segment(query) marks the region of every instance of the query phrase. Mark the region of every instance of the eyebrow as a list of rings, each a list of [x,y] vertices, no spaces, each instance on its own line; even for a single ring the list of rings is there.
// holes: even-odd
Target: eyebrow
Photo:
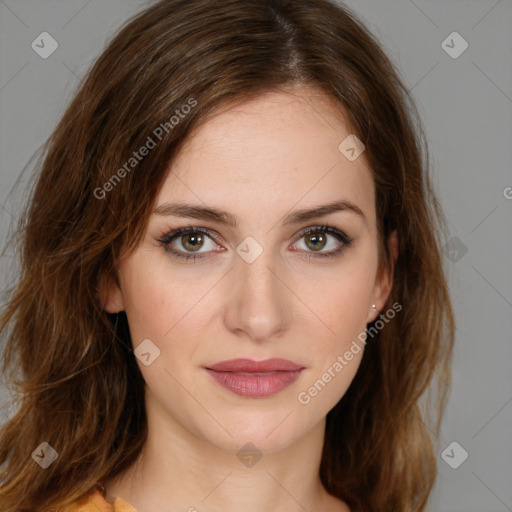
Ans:
[[[204,207],[200,205],[181,203],[164,203],[154,208],[153,213],[162,216],[173,216],[203,220],[207,220],[232,227],[237,227],[237,217],[226,211],[211,207]],[[362,210],[356,205],[346,200],[341,200],[311,208],[298,210],[286,215],[283,220],[283,225],[292,225],[338,212],[345,211],[356,214],[361,217],[367,225],[367,220]]]

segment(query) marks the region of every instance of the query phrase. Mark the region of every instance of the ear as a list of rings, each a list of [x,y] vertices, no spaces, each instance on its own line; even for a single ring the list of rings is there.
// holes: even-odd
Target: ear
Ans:
[[[106,269],[99,278],[97,293],[101,308],[109,313],[117,313],[124,310],[124,302],[122,292],[118,284],[112,275]]]
[[[396,230],[389,235],[388,242],[388,247],[391,258],[388,267],[380,269],[375,284],[372,296],[372,301],[369,308],[367,323],[373,322],[379,315],[391,292],[393,281],[395,263],[398,256],[398,238]],[[374,303],[376,307],[375,311],[372,306]]]

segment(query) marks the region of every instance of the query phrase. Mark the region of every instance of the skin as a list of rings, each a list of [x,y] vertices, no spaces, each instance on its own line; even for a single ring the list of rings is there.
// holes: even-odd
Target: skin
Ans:
[[[374,184],[363,154],[352,163],[339,152],[338,145],[350,134],[338,107],[318,91],[300,87],[288,92],[272,92],[240,105],[222,110],[198,128],[173,164],[154,205],[179,201],[228,210],[239,219],[236,229],[210,221],[152,214],[141,246],[123,260],[119,269],[120,287],[108,280],[102,291],[103,308],[110,312],[126,311],[134,348],[149,337],[161,353],[148,367],[136,359],[146,382],[146,407],[150,432],[142,456],[131,468],[105,483],[108,501],[120,496],[141,512],[160,512],[164,510],[191,510],[259,512],[263,510],[311,511],[350,511],[346,504],[326,492],[319,478],[326,415],[342,397],[357,372],[363,349],[306,405],[297,400],[298,393],[309,389],[379,314],[391,290],[393,268],[379,271]],[[277,394],[263,398],[241,397],[223,388],[202,367],[239,356],[260,360],[279,356],[306,366],[295,383]],[[316,257],[315,245],[301,231],[327,223],[355,240],[344,252],[331,258]],[[177,252],[208,255],[202,260],[184,262],[167,253],[158,239],[171,230],[190,226],[207,228],[219,236],[219,242],[204,235],[197,253],[191,248],[189,234],[176,238],[171,245]],[[366,220],[351,211],[336,212],[295,225],[283,226],[282,217],[291,211],[325,204],[337,200],[347,200],[361,208]],[[264,248],[262,254],[249,264],[235,250],[250,235]],[[249,441],[263,454],[256,464],[247,468],[236,454]],[[320,244],[319,252],[331,252],[343,244],[325,231],[326,245]],[[396,234],[389,241],[391,252],[396,255]]]

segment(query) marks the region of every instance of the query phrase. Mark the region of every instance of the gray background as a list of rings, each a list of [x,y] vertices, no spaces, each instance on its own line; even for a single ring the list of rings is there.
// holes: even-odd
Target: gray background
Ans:
[[[429,139],[436,190],[450,223],[444,262],[448,271],[457,324],[452,390],[442,429],[439,458],[439,477],[430,509],[442,512],[512,512],[512,335],[512,29],[512,4],[510,0],[352,0],[347,2],[380,40],[397,65],[418,106]],[[17,216],[24,185],[23,178],[13,187],[34,154],[50,134],[83,75],[125,19],[145,6],[140,0],[0,0],[0,236],[5,240],[11,220]],[[48,31],[60,45],[48,59],[42,59],[30,46],[41,32]],[[445,52],[441,43],[455,30],[470,44],[467,50],[455,60]],[[0,261],[0,283],[3,289],[14,277],[15,261],[7,253]],[[444,461],[460,462],[463,448],[470,456],[455,470]],[[447,450],[448,458],[440,453],[454,441],[461,445]],[[447,43],[460,49],[459,42]]]

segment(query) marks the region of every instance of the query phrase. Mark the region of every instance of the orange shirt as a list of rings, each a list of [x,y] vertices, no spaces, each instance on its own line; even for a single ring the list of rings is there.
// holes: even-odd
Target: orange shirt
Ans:
[[[133,512],[137,512],[136,509],[120,497],[116,497],[113,504],[106,500],[106,492],[101,482],[99,482],[93,490],[89,494],[78,500],[71,505],[65,508],[63,512]]]

